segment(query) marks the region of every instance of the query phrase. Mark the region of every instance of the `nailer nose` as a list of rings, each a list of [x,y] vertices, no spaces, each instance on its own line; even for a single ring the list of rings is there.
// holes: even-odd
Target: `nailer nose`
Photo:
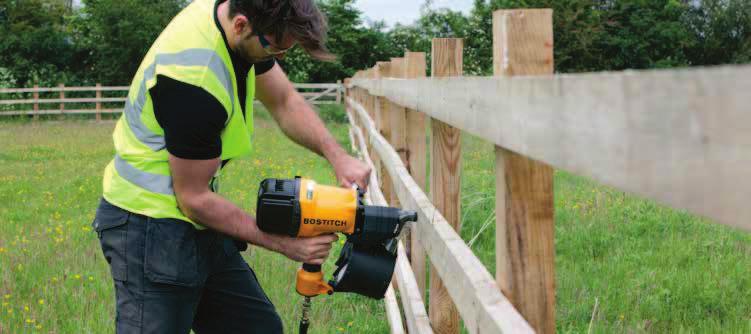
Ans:
[[[415,211],[407,210],[400,210],[399,213],[399,222],[401,223],[412,222],[416,222],[418,218],[417,214]]]

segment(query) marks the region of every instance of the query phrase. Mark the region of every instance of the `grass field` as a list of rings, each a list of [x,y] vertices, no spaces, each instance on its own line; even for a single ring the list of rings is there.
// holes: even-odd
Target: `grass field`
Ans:
[[[751,333],[751,235],[712,224],[687,214],[670,210],[563,172],[555,172],[557,317],[559,332],[597,332],[686,332]],[[94,233],[89,227],[101,189],[101,173],[113,153],[111,140],[112,122],[66,121],[33,123],[0,121],[0,328],[0,333],[107,333],[113,331],[114,301],[111,279]],[[293,144],[283,136],[265,112],[258,113],[254,157],[228,165],[222,189],[226,197],[253,212],[258,182],[264,178],[302,175],[330,185],[334,179],[326,161]],[[462,234],[490,271],[494,273],[494,182],[492,146],[470,136],[464,136],[462,188],[463,224]],[[312,333],[383,333],[388,331],[382,302],[343,294],[315,299]],[[255,248],[245,255],[282,317],[288,332],[296,332],[300,299],[293,290],[295,264],[278,255]],[[346,125],[329,121],[330,129],[346,147]],[[341,114],[327,113],[327,120],[341,120]],[[330,273],[333,264],[331,260],[325,270]]]

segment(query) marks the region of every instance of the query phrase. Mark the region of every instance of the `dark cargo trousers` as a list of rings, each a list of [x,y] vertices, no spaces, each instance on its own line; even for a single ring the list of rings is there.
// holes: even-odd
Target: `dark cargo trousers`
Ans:
[[[188,223],[172,219],[155,219],[123,210],[102,199],[97,210],[93,226],[98,235],[105,258],[110,266],[116,294],[116,333],[188,333],[192,328],[197,334],[212,333],[282,333],[281,321],[274,307],[260,286],[254,273],[238,252],[245,244],[239,244],[223,234],[209,230],[198,231]]]

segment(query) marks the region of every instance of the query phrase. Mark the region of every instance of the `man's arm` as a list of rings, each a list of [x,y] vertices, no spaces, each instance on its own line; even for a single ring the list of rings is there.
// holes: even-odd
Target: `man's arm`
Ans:
[[[272,69],[257,77],[256,92],[259,99],[268,109],[285,134],[295,142],[324,157],[330,162],[337,176],[338,182],[343,186],[348,187],[356,183],[363,189],[366,189],[371,171],[367,165],[347,154],[332,136],[316,113],[296,90],[285,74],[276,63]]]
[[[169,153],[169,164],[178,203],[183,212],[195,222],[243,241],[255,244],[283,254],[295,260],[313,263],[322,262],[330,246],[321,246],[318,244],[327,239],[298,239],[267,234],[258,229],[254,219],[232,203],[216,194],[209,191],[208,182],[220,166],[221,142],[221,132],[226,122],[226,113],[220,103],[206,91],[199,87],[194,86],[160,75],[155,86],[150,89],[156,118],[160,125],[164,129],[166,148]],[[328,239],[335,240],[335,236]]]
[[[255,219],[231,202],[217,194],[210,191],[208,187],[209,182],[221,163],[220,159],[200,160],[183,159],[169,154],[169,162],[174,188],[180,208],[188,217],[200,224],[240,240],[250,243],[281,253],[294,260],[307,263],[320,264],[324,262],[331,248],[331,243],[338,238],[334,235],[326,235],[310,238],[294,238],[266,233],[258,228]]]

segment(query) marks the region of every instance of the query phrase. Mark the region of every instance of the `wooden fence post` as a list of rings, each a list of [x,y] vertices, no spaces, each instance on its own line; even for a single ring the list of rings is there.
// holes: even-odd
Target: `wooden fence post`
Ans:
[[[426,139],[427,134],[426,127],[425,114],[421,112],[409,109],[406,109],[406,125],[407,166],[413,178],[423,191],[427,191],[426,168],[427,148]],[[411,265],[420,291],[420,295],[424,300],[426,291],[426,256],[424,248],[420,244],[417,234],[411,232],[411,246],[410,255]],[[425,77],[426,73],[426,56],[424,52],[407,52],[405,55],[405,68],[404,77],[408,79],[421,78]]]
[[[399,155],[403,163],[408,166],[406,138],[406,113],[404,107],[392,102],[389,105],[389,114],[391,131],[391,135],[388,139],[395,150]],[[401,58],[391,58],[390,78],[403,78],[405,69],[405,59]],[[400,207],[397,195],[392,186],[392,190],[388,199],[390,205]],[[406,239],[405,246],[410,246],[408,231],[405,234]],[[410,247],[406,247],[407,251],[411,253]]]
[[[503,292],[521,314],[538,333],[555,333],[554,221],[553,172],[551,167],[500,147],[496,147],[496,280]],[[498,76],[531,75],[553,75],[553,43],[552,10],[546,9],[502,10],[493,13],[493,60],[494,74]]]
[[[370,109],[369,104],[370,100],[366,90],[360,87],[357,88],[358,99],[359,99],[358,103],[366,109]],[[359,74],[359,78],[364,78],[367,76],[367,72],[364,70],[358,72]],[[370,153],[372,151],[370,145],[370,141],[365,141]],[[361,122],[361,130],[365,132],[364,124],[365,123]],[[372,156],[375,153],[371,153]]]
[[[59,95],[59,97],[61,100],[65,99],[65,94],[64,89],[65,85],[61,83],[58,86],[60,90]],[[59,105],[60,113],[59,119],[61,120],[64,119],[64,115],[63,115],[65,107],[64,108],[64,103],[65,102],[61,101]]]
[[[431,201],[456,231],[460,231],[461,226],[460,217],[460,198],[461,134],[460,130],[438,120],[431,118],[431,164],[430,187]],[[454,334],[459,332],[459,314],[436,270],[431,267],[430,284],[430,298],[429,315],[436,333]],[[433,77],[461,76],[463,72],[463,40],[455,38],[435,38],[432,42],[432,57],[431,72]],[[439,261],[442,259],[431,259],[431,261]]]
[[[102,110],[101,102],[99,101],[102,97],[101,84],[97,82],[96,87],[96,100],[97,98],[96,107],[96,113],[95,118],[96,116],[96,121],[101,121],[101,108]]]
[[[375,113],[376,125],[383,137],[387,140],[391,139],[392,128],[391,119],[392,103],[385,97],[376,97],[377,101],[377,106],[375,109]],[[385,198],[388,202],[394,195],[392,182],[388,172],[379,159],[378,158],[379,173],[382,192]],[[392,62],[377,62],[378,70],[375,78],[380,79],[392,77]]]
[[[342,82],[341,80],[337,80],[336,99],[336,104],[341,104],[342,100]]]
[[[35,84],[34,87],[33,97],[34,101],[33,108],[34,112],[33,119],[35,121],[39,119],[39,113],[38,115],[39,107],[38,101],[39,99],[39,91],[38,93],[39,86]]]

